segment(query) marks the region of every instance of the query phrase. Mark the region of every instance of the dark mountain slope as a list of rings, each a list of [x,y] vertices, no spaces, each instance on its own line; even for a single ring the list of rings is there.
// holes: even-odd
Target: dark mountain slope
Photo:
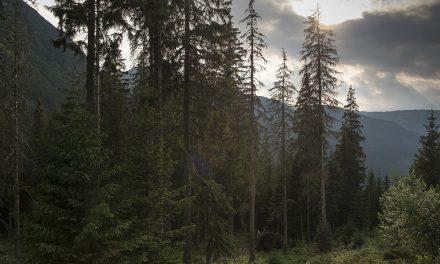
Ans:
[[[23,30],[26,35],[27,42],[24,44],[26,48],[26,54],[25,61],[26,65],[25,78],[25,90],[27,94],[33,101],[41,99],[46,106],[52,107],[63,100],[66,90],[70,90],[76,87],[81,87],[85,70],[85,59],[83,55],[74,56],[74,52],[68,50],[64,51],[56,48],[52,45],[52,40],[57,38],[59,33],[55,27],[47,21],[35,10],[26,4],[22,4],[23,8],[22,12],[24,19],[24,26]],[[8,26],[4,20],[0,20],[0,27],[3,31],[8,30]],[[2,86],[1,89],[7,89]]]

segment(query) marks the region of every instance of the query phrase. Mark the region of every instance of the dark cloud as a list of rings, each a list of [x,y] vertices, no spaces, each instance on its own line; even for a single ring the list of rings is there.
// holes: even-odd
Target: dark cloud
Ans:
[[[412,75],[432,78],[437,76],[440,72],[440,2],[430,5],[418,6],[414,6],[404,10],[389,12],[365,13],[362,19],[348,21],[336,26],[335,28],[337,44],[341,57],[343,63],[354,64],[359,64],[367,66],[372,66],[382,71],[397,73],[404,72]]]
[[[440,87],[435,86],[440,82],[440,4],[438,0],[411,1],[412,5],[404,9],[365,13],[361,19],[352,20],[333,26],[336,34],[335,38],[342,64],[350,65],[360,71],[348,79],[342,76],[347,82],[345,86],[352,84],[357,90],[361,108],[365,110],[379,110],[425,108],[440,108]],[[283,0],[256,0],[256,7],[263,19],[260,24],[269,46],[266,54],[269,60],[279,53],[282,47],[286,49],[291,59],[299,60],[299,53],[304,36],[303,32],[305,18],[295,13],[292,7],[295,1]],[[238,23],[243,16],[248,4],[248,0],[235,0],[233,10],[234,20]],[[391,6],[396,0],[382,0],[385,6]],[[397,78],[403,74],[407,78]],[[274,62],[270,65],[275,66],[279,62]],[[342,87],[341,92],[344,92],[346,87]],[[340,99],[346,97],[341,94]],[[239,29],[243,30],[242,24]]]

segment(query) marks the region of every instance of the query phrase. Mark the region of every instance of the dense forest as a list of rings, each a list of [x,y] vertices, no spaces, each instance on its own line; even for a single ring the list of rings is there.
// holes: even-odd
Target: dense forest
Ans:
[[[24,9],[36,1],[0,0],[0,263],[186,263],[440,263],[440,131],[433,110],[426,122],[426,135],[420,138],[421,146],[406,177],[389,179],[366,167],[362,143],[365,139],[354,87],[350,86],[344,103],[335,99],[341,85],[338,68],[339,59],[333,30],[321,23],[319,6],[306,20],[302,48],[292,55],[280,50],[282,60],[273,79],[269,103],[263,103],[258,95],[263,84],[259,77],[267,62],[263,54],[268,44],[259,26],[263,18],[255,7],[255,0],[250,0],[240,23],[246,31],[241,32],[233,21],[231,12],[232,0],[58,0],[48,9],[58,18],[58,38],[52,40],[53,50],[72,51],[85,61],[84,70],[74,85],[63,86],[62,102],[54,105],[30,98],[29,88],[36,84],[27,82],[30,52]],[[128,39],[136,66],[128,78],[121,52],[123,39]],[[338,132],[333,130],[331,111],[343,106],[342,125]],[[289,56],[299,57],[301,65],[297,70],[290,67]],[[335,147],[330,147],[330,138],[337,140]],[[293,76],[300,80],[300,85],[294,85]]]

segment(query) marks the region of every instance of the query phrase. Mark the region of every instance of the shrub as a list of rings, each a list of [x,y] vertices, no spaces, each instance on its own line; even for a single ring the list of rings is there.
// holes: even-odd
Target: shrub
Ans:
[[[391,188],[381,199],[382,212],[379,216],[380,222],[380,229],[381,235],[388,246],[398,252],[405,252],[405,254],[420,255],[431,260],[430,263],[438,255],[440,246],[440,227],[438,224],[440,217],[440,194],[433,188],[428,186],[420,179],[414,175],[401,181],[396,186]]]

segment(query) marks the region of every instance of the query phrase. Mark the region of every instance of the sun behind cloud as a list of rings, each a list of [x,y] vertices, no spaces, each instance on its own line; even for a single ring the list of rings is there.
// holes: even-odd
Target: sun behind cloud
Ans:
[[[323,0],[319,1],[315,0],[290,0],[293,8],[296,13],[305,17],[311,14],[311,11],[315,9],[319,5],[320,10],[322,11],[321,18],[321,22],[328,25],[337,24],[343,22],[347,20],[361,18],[363,13],[372,9],[373,5],[370,0]]]

